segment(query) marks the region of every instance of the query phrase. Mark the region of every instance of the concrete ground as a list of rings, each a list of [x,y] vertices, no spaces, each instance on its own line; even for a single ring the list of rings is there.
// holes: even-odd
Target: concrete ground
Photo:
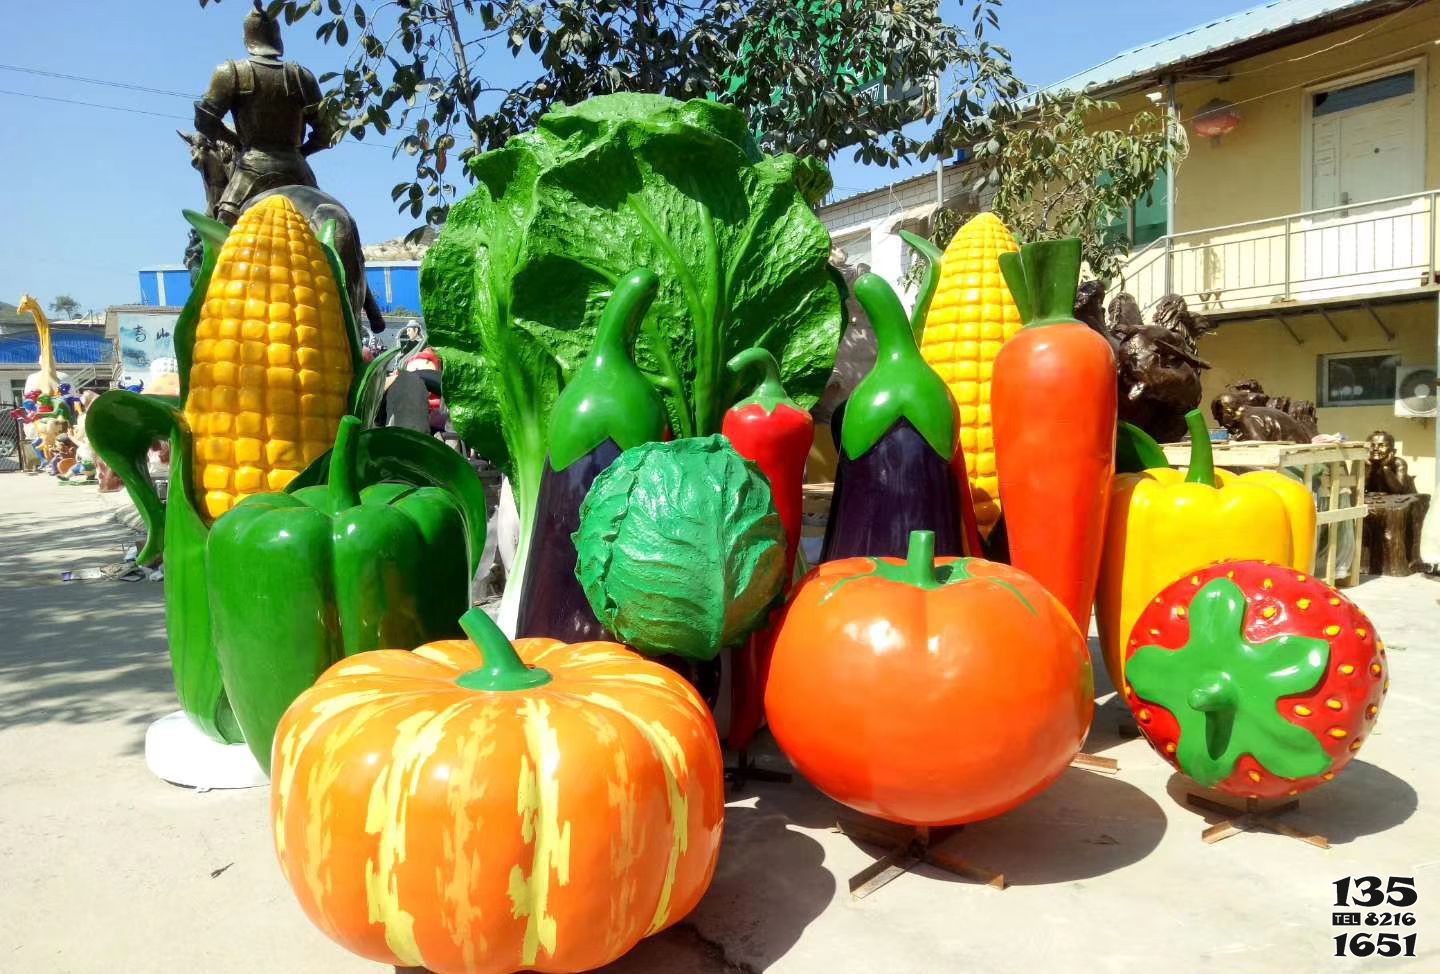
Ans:
[[[1440,687],[1440,585],[1416,577],[1368,581],[1352,592],[1390,645],[1393,687],[1376,732],[1350,770],[1304,800],[1299,821],[1330,837],[1329,852],[1269,834],[1244,834],[1209,847],[1198,840],[1205,820],[1180,802],[1182,784],[1142,741],[1118,737],[1116,701],[1099,709],[1089,749],[1121,763],[1116,777],[1071,769],[1051,790],[1009,815],[966,829],[953,848],[976,863],[1005,873],[1012,887],[1001,893],[922,867],[862,901],[851,900],[845,882],[878,854],[833,831],[840,808],[802,783],[754,785],[729,805],[724,849],[715,883],[693,916],[612,966],[611,974],[756,972],[1125,971],[1148,969],[1177,972],[1440,971],[1440,706],[1426,687]],[[276,867],[267,826],[267,789],[197,794],[154,779],[142,763],[144,728],[175,708],[164,641],[162,586],[152,582],[60,582],[59,571],[116,561],[133,536],[113,520],[115,499],[12,472],[0,478],[0,972],[379,972],[329,942],[303,919]],[[1332,882],[1345,875],[1414,875],[1419,890],[1417,959],[1335,959],[1331,936]]]

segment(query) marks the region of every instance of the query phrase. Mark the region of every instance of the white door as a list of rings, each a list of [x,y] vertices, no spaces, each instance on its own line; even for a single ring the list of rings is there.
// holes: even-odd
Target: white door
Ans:
[[[1342,208],[1301,221],[1295,227],[1290,250],[1297,259],[1300,297],[1318,297],[1411,284],[1428,264],[1425,204],[1424,200],[1376,205],[1366,203],[1419,192],[1424,188],[1423,88],[1416,69],[1412,69],[1307,93],[1310,112],[1310,209]]]

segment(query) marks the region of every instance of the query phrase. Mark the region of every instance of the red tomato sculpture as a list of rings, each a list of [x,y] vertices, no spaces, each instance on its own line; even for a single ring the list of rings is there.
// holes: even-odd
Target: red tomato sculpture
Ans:
[[[1384,647],[1364,613],[1336,590],[1303,573],[1267,561],[1222,562],[1186,576],[1165,588],[1139,616],[1126,649],[1126,698],[1146,739],[1168,762],[1200,784],[1241,798],[1273,798],[1294,795],[1332,779],[1352,758],[1371,731],[1388,684]]]
[[[822,791],[852,808],[883,819],[916,826],[954,825],[999,815],[1038,794],[1066,769],[1086,737],[1093,710],[1093,682],[1086,643],[1064,607],[1030,576],[1007,566],[972,558],[933,558],[934,534],[914,532],[906,562],[891,558],[850,558],[821,565],[802,580],[781,624],[766,694],[766,707],[773,734],[794,765]]]

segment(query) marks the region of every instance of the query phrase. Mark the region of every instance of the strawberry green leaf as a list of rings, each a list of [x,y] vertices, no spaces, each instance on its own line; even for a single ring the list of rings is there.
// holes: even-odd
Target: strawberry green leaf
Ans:
[[[1154,645],[1141,646],[1127,662],[1125,674],[1137,696],[1172,711],[1181,729],[1175,757],[1182,771],[1203,786],[1212,787],[1232,774],[1239,756],[1249,753],[1270,773],[1289,780],[1324,773],[1331,763],[1319,740],[1308,730],[1285,719],[1277,709],[1280,698],[1312,691],[1324,678],[1331,648],[1325,640],[1289,634],[1255,644],[1244,638],[1245,594],[1232,580],[1220,578],[1202,587],[1189,605],[1190,633],[1186,645],[1173,651]]]

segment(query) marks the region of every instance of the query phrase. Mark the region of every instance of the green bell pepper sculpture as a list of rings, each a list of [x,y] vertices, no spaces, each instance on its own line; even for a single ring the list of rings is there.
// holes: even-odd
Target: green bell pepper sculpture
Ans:
[[[331,665],[346,656],[379,648],[409,648],[438,639],[463,636],[456,621],[470,606],[471,556],[478,556],[484,540],[484,490],[464,459],[429,438],[400,429],[361,430],[358,419],[344,418],[328,462],[328,483],[246,498],[212,526],[207,543],[206,562],[214,643],[229,700],[250,749],[268,773],[274,731],[287,706]],[[425,442],[412,445],[432,469],[427,479],[444,487],[385,482],[362,486],[366,474],[377,472],[373,456],[359,457],[361,441],[378,441],[379,453],[412,437]],[[447,455],[454,459],[455,470],[433,469]]]

